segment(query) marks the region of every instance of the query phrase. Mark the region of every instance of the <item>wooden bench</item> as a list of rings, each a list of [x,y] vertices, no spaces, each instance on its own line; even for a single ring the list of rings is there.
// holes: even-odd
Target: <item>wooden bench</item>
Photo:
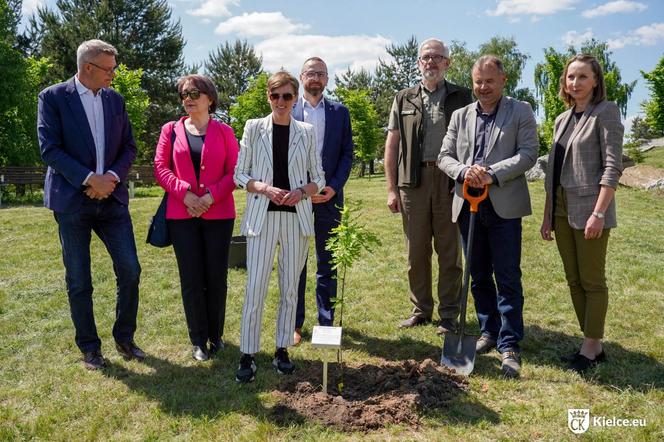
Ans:
[[[128,184],[129,195],[132,199],[135,194],[135,183],[150,185],[157,183],[154,176],[154,169],[152,165],[134,165],[129,171],[127,178]]]
[[[43,166],[6,166],[4,167],[0,167],[0,186],[9,186],[7,185],[22,186],[43,185],[47,168]],[[2,193],[0,190],[0,207],[2,202]]]
[[[43,186],[47,168],[44,166],[6,166],[0,168],[0,186],[16,185],[20,186],[29,185],[29,186],[36,185]],[[134,197],[135,191],[134,191],[136,183],[148,185],[156,184],[152,165],[135,165],[130,170],[127,177],[127,181],[130,197]],[[2,202],[2,194],[0,191],[0,207]]]

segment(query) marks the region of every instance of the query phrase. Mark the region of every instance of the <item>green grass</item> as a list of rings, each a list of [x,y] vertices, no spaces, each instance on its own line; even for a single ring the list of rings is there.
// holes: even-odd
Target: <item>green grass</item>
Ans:
[[[646,164],[655,167],[660,168],[664,168],[664,146],[659,146],[661,147],[656,147],[644,153],[644,159],[642,164]]]
[[[664,440],[664,264],[664,194],[622,188],[618,193],[619,227],[612,232],[607,263],[610,300],[606,329],[606,350],[610,361],[585,378],[564,370],[556,360],[559,353],[573,349],[581,339],[555,245],[538,239],[543,197],[541,181],[530,185],[535,215],[524,219],[522,260],[526,332],[522,380],[501,379],[497,353],[478,357],[468,393],[458,396],[447,410],[426,414],[420,428],[390,427],[370,434],[346,434],[309,422],[280,426],[269,415],[275,399],[271,394],[279,379],[269,367],[273,345],[278,291],[273,276],[266,306],[258,375],[255,383],[241,387],[232,381],[239,357],[239,325],[246,273],[231,270],[225,337],[228,349],[212,363],[195,363],[190,356],[175,260],[171,249],[155,249],[144,244],[147,222],[160,201],[158,189],[146,190],[150,197],[132,200],[131,209],[143,273],[136,341],[150,354],[145,364],[123,361],[113,349],[111,331],[114,303],[114,279],[109,258],[95,237],[92,248],[96,320],[110,368],[103,372],[87,372],[80,366],[69,313],[56,226],[50,211],[35,206],[0,209],[0,440],[312,440],[577,440],[567,428],[567,408],[590,408],[593,415],[623,418],[645,418],[646,428],[593,428],[581,438],[589,440]],[[365,255],[350,273],[344,320],[344,360],[353,364],[386,360],[439,358],[441,343],[432,326],[404,331],[395,327],[411,311],[407,293],[406,260],[400,216],[387,213],[384,177],[350,180],[347,196],[364,201],[363,220],[382,238],[382,246],[370,255]],[[319,360],[319,352],[306,343],[290,352],[296,364]],[[311,330],[315,309],[313,296],[308,296],[306,329]],[[478,331],[472,304],[468,316],[472,331]],[[244,203],[244,192],[236,193],[240,214]],[[313,267],[309,266],[309,288],[313,282]]]

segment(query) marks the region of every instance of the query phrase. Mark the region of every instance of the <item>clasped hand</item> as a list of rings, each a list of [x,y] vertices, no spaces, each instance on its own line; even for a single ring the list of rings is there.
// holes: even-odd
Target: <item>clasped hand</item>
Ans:
[[[115,189],[118,182],[117,177],[111,173],[109,172],[102,175],[94,173],[87,179],[87,186],[84,192],[90,198],[100,200],[108,198]]]
[[[493,180],[490,174],[488,173],[487,168],[476,164],[474,164],[468,168],[463,179],[468,182],[471,187],[476,188],[482,188],[493,183]]]
[[[302,198],[302,191],[298,189],[292,190],[290,191],[272,186],[266,185],[266,188],[261,192],[271,200],[274,204],[279,205],[294,206],[299,203]]]
[[[200,197],[188,190],[184,199],[184,203],[190,216],[197,218],[206,212],[214,202],[212,196],[208,193]]]

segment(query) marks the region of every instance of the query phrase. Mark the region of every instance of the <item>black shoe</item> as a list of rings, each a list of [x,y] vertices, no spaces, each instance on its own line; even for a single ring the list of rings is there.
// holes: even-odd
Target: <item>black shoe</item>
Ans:
[[[521,363],[520,354],[516,352],[512,351],[506,351],[502,353],[502,360],[501,369],[505,377],[510,378],[518,378],[520,373]]]
[[[224,350],[225,346],[223,340],[219,339],[218,341],[214,342],[210,342],[209,348],[209,352],[208,353],[210,357],[216,356],[216,355]]]
[[[198,361],[207,361],[209,358],[207,348],[198,346],[193,346],[192,349],[192,358]]]
[[[577,351],[569,354],[561,355],[559,358],[561,362],[567,363],[571,363],[575,361],[581,353]]]
[[[476,354],[485,354],[489,352],[496,347],[497,341],[489,336],[482,334],[476,343]]]
[[[246,383],[254,381],[257,368],[254,359],[252,355],[243,353],[240,360],[240,364],[237,370],[235,380],[239,383]]]
[[[101,350],[97,350],[90,352],[83,352],[83,364],[86,369],[91,370],[98,370],[106,367],[106,362],[102,355]]]
[[[560,361],[562,362],[569,363],[573,363],[580,355],[580,351],[576,351],[576,352],[570,354],[562,355],[560,357]],[[599,363],[603,362],[606,360],[606,356],[603,350],[602,351],[602,352],[595,357],[595,360]]]
[[[606,356],[603,350],[601,353],[591,360],[583,355],[579,354],[577,358],[569,364],[568,368],[579,373],[584,373],[589,369],[597,365],[606,361]]]
[[[291,374],[295,371],[295,366],[291,362],[288,355],[286,348],[281,347],[276,350],[274,359],[273,360],[273,365],[276,369],[279,374]]]
[[[121,356],[126,360],[130,360],[135,359],[141,361],[145,359],[146,355],[133,341],[126,343],[121,343],[115,342],[116,349]]]
[[[407,319],[403,321],[399,324],[398,328],[410,328],[430,323],[431,319],[421,317],[413,315]]]
[[[437,335],[442,335],[446,333],[457,333],[458,322],[453,318],[444,318],[439,321],[436,330]]]

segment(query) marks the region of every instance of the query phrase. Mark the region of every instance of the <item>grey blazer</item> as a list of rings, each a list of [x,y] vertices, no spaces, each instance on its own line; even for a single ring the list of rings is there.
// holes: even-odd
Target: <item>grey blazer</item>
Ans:
[[[248,120],[245,126],[236,167],[233,178],[238,187],[245,189],[250,180],[257,180],[273,185],[273,149],[272,140],[273,128],[272,115],[263,118]],[[289,133],[288,164],[288,173],[290,188],[294,189],[306,185],[311,181],[316,183],[319,191],[326,185],[319,155],[316,150],[314,130],[312,125],[291,118]],[[269,199],[266,195],[247,192],[247,202],[240,230],[242,235],[259,236],[267,214]],[[306,236],[314,236],[313,210],[311,199],[307,198],[300,201],[295,207],[302,234]]]
[[[494,209],[499,216],[506,219],[519,218],[532,213],[529,193],[525,173],[537,162],[538,142],[535,117],[529,103],[502,96],[495,121],[486,150],[486,163],[496,175],[497,182],[489,187],[489,196]],[[476,102],[454,111],[438,158],[438,167],[455,181],[455,193],[453,203],[452,221],[456,222],[464,202],[462,185],[456,180],[465,167],[472,165],[474,156],[476,125]]]
[[[603,101],[595,105],[588,106],[575,128],[565,149],[560,182],[565,191],[567,201],[568,223],[575,229],[584,229],[587,221],[593,211],[602,185],[616,189],[623,169],[622,160],[622,146],[624,129],[618,107],[614,102]],[[556,117],[553,143],[549,156],[545,181],[545,188],[548,196],[552,196],[554,191],[553,187],[554,159],[555,145],[563,134],[568,123],[572,117],[573,109],[569,109]],[[617,226],[615,198],[606,210],[604,224],[606,229]],[[545,215],[551,217],[552,212]]]

